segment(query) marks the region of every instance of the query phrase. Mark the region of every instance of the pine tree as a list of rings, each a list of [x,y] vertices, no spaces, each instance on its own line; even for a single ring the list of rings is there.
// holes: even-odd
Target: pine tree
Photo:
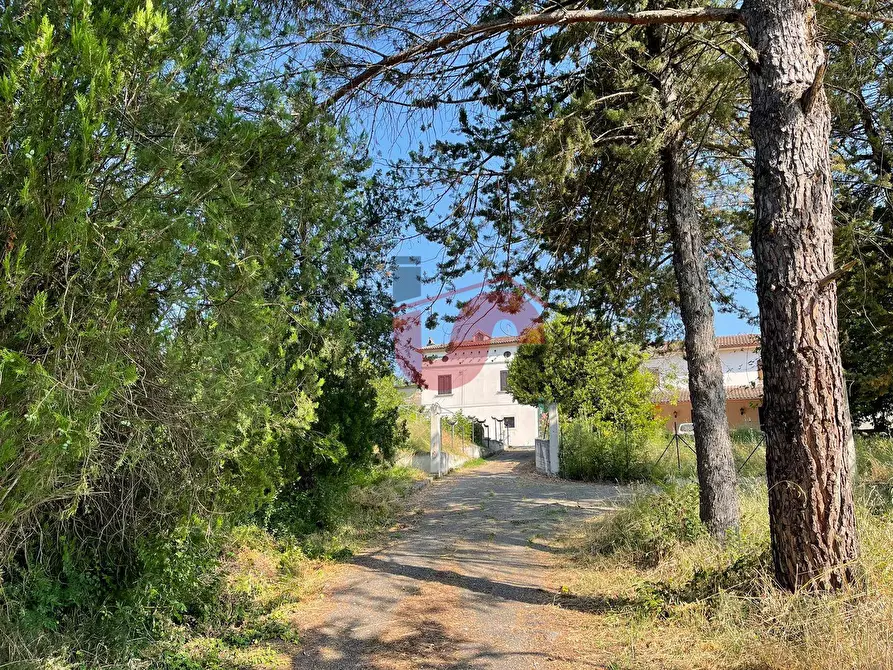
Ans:
[[[523,40],[523,32],[590,23],[629,24],[732,23],[744,26],[751,99],[750,125],[754,146],[754,223],[752,237],[760,314],[772,547],[777,581],[787,588],[835,589],[854,579],[853,563],[859,556],[853,501],[852,433],[838,339],[837,296],[833,248],[830,146],[830,110],[824,88],[827,59],[813,1],[809,0],[745,0],[740,10],[727,7],[634,11],[623,5],[606,9],[536,8],[523,14],[465,22],[451,30],[438,23],[434,34],[413,43],[350,76],[331,98],[334,103],[388,71],[390,82],[403,83],[399,66],[471,50],[471,55],[462,60],[473,68],[482,63],[482,45],[492,48],[491,39],[507,34]],[[872,14],[836,3],[833,8],[872,21]],[[449,76],[453,69],[434,70],[436,80]],[[425,70],[406,73],[406,80],[419,80]]]

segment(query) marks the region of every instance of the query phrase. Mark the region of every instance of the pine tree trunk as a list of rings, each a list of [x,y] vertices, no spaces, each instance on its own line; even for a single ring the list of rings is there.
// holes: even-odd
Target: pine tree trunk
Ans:
[[[777,580],[784,588],[837,589],[854,578],[853,564],[859,553],[853,506],[854,463],[850,452],[852,433],[839,347],[832,242],[832,201],[829,150],[830,112],[822,86],[825,56],[817,36],[814,9],[810,0],[746,0],[743,7],[751,43],[760,60],[750,68],[752,99],[751,131],[756,149],[754,194],[756,217],[752,240],[757,270],[757,290],[760,309],[771,542]]]
[[[681,142],[671,138],[662,150],[663,175],[673,247],[673,262],[680,300],[681,316],[685,331],[685,348],[697,460],[699,487],[700,517],[714,537],[721,538],[738,527],[739,517],[736,473],[726,411],[726,399],[722,368],[715,337],[714,318],[700,222],[695,204],[689,164]]]
[[[665,138],[661,152],[662,174],[668,221],[673,247],[673,263],[679,296],[681,317],[684,328],[689,390],[691,399],[699,485],[700,518],[714,537],[721,538],[739,526],[739,507],[736,473],[726,411],[726,400],[722,366],[715,340],[714,317],[702,233],[691,175],[692,167],[686,154],[684,136],[679,129],[682,123],[675,87],[674,67],[670,62],[652,80],[661,100],[664,111],[662,122]],[[666,26],[650,26],[647,31],[649,55],[654,59],[661,57],[666,47]],[[662,3],[652,0],[648,9],[659,9]]]

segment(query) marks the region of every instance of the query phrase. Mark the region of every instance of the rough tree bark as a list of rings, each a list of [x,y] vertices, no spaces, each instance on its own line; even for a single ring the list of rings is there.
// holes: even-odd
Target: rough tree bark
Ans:
[[[752,98],[751,131],[755,144],[754,197],[756,214],[752,242],[757,268],[757,292],[760,311],[772,549],[778,582],[787,588],[836,589],[853,579],[859,548],[854,519],[852,437],[837,331],[836,290],[833,262],[830,155],[830,113],[822,85],[825,58],[811,0],[745,0],[741,10],[720,8],[623,13],[600,10],[559,10],[469,26],[385,58],[367,68],[331,95],[334,103],[390,67],[446,50],[482,35],[490,36],[518,28],[591,22],[613,22],[646,25],[716,21],[744,23],[753,49],[750,79]]]
[[[696,451],[700,517],[713,537],[721,539],[739,526],[739,507],[736,472],[726,410],[726,399],[721,361],[715,339],[714,316],[701,224],[696,205],[691,164],[686,151],[673,64],[668,62],[652,80],[663,106],[664,141],[660,151],[664,196],[667,206],[667,217],[673,248],[673,264],[680,301],[680,312],[685,334],[684,340]],[[652,26],[647,29],[649,56],[660,59],[666,48],[666,26]],[[649,9],[658,9],[655,2],[649,4]]]
[[[715,337],[713,311],[704,252],[702,231],[695,203],[689,165],[682,144],[674,139],[662,148],[663,174],[673,248],[673,264],[679,292],[681,315],[685,331],[685,348],[688,370],[688,382],[691,399],[699,486],[700,517],[714,537],[721,538],[739,526],[739,513],[736,473],[726,411],[726,399],[722,368]]]
[[[750,39],[759,59],[749,68],[752,97],[751,131],[755,144],[755,222],[752,241],[756,264],[764,377],[771,543],[777,580],[788,589],[834,590],[855,578],[853,564],[859,553],[853,506],[852,432],[838,341],[837,305],[832,242],[832,201],[829,151],[830,113],[822,84],[826,56],[817,35],[813,3],[808,0],[746,0],[742,9]]]

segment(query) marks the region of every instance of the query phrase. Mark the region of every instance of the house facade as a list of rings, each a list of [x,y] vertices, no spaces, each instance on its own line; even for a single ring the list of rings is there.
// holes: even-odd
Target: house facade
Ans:
[[[485,425],[485,434],[492,439],[500,440],[508,446],[532,446],[538,434],[539,411],[536,407],[519,404],[507,389],[508,366],[521,343],[521,338],[516,336],[492,337],[479,331],[470,340],[447,344],[430,344],[421,348],[423,356],[422,373],[428,387],[421,390],[420,404],[425,408],[437,403],[442,408],[445,416],[461,411],[464,416],[477,419]]]
[[[458,343],[440,344],[430,343],[422,348],[422,374],[428,386],[413,394],[413,400],[425,408],[438,403],[446,417],[457,412],[483,422],[487,437],[503,441],[507,446],[532,446],[539,432],[540,409],[516,402],[507,387],[508,367],[522,341],[519,336],[493,337],[479,331],[473,338]],[[731,428],[760,428],[759,409],[762,403],[762,385],[758,336],[753,335],[718,336],[717,340],[727,397],[727,418]],[[688,387],[688,369],[681,341],[651,351],[645,366],[656,378],[657,384],[653,397],[656,413],[663,419],[666,429],[672,433],[675,425],[692,422],[691,403]]]
[[[722,366],[727,399],[726,412],[730,428],[746,428],[760,429],[759,409],[762,403],[763,390],[759,351],[759,338],[755,335],[718,336],[717,345]],[[674,342],[653,351],[645,366],[657,379],[654,400],[657,411],[665,423],[666,429],[672,433],[675,424],[690,423],[692,419],[690,395],[688,389],[688,369],[682,342]]]

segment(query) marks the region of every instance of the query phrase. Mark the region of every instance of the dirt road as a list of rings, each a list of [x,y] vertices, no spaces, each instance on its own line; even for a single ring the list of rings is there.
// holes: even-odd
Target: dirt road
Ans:
[[[566,522],[602,513],[615,505],[620,492],[614,487],[559,481],[533,473],[533,451],[516,450],[503,454],[474,469],[455,473],[429,486],[420,494],[419,509],[406,520],[407,529],[396,532],[384,549],[359,556],[302,616],[302,650],[293,661],[295,669],[339,669],[480,668],[501,669],[603,667],[604,654],[581,652],[580,631],[585,631],[588,604],[562,597],[559,584],[549,583],[556,555],[550,541]]]

